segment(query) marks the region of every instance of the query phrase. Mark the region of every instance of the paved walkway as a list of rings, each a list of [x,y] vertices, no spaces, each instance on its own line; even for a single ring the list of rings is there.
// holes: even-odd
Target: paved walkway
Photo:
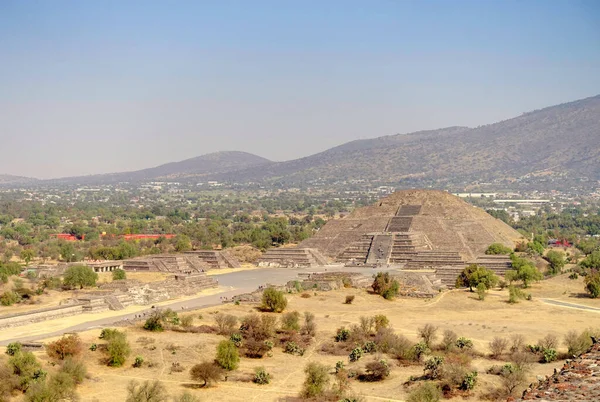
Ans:
[[[564,307],[591,311],[600,312],[600,308],[597,308],[584,305],[577,304],[566,302],[550,299],[541,299],[541,301],[545,303],[559,306]]]
[[[187,310],[194,310],[222,304],[222,298],[230,298],[234,296],[256,290],[258,286],[268,284],[281,285],[291,280],[297,279],[299,273],[333,271],[357,272],[367,275],[371,275],[377,272],[394,270],[398,267],[372,268],[345,268],[341,265],[313,268],[269,268],[242,270],[214,276],[218,281],[220,287],[230,290],[215,294],[201,295],[195,298],[181,301],[174,300],[170,303],[161,303],[161,308],[170,308],[176,311]],[[104,328],[128,320],[135,321],[137,316],[150,313],[153,309],[149,308],[135,313],[125,313],[105,318],[94,320],[92,314],[89,321],[56,331],[51,331],[33,336],[24,336],[0,341],[0,345],[6,345],[11,342],[20,341],[34,341],[56,336],[69,332],[80,332],[96,328]]]

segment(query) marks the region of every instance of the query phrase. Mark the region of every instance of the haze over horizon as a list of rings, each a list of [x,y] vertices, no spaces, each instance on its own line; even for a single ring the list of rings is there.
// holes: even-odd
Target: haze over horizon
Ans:
[[[217,151],[234,150],[250,152],[272,160],[287,160],[309,155],[351,140],[459,125],[473,127],[515,117],[525,112],[600,94],[600,3],[594,1],[400,2],[383,1],[275,2],[179,2],[175,4],[136,1],[74,2],[20,2],[0,1],[0,142],[5,152],[0,160],[0,173],[48,178],[137,170]]]

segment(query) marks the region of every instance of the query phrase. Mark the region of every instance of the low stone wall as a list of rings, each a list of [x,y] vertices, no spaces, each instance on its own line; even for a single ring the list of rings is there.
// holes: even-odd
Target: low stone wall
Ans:
[[[37,322],[69,316],[76,315],[83,313],[83,304],[75,304],[77,305],[61,306],[37,310],[30,312],[9,315],[0,317],[0,328],[14,327]]]

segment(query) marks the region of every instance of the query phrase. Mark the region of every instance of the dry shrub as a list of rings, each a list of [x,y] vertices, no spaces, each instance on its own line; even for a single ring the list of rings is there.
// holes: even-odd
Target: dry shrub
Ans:
[[[299,324],[300,317],[300,313],[296,311],[291,311],[293,312],[288,312],[282,315],[281,320],[281,326],[282,330],[287,331],[300,331],[300,322]]]
[[[251,338],[247,340],[243,343],[244,352],[245,356],[251,358],[262,358],[266,353],[270,351],[271,347],[263,340],[259,340]]]
[[[204,363],[197,364],[192,367],[190,371],[190,376],[192,380],[198,382],[202,382],[201,386],[210,386],[214,382],[219,381],[223,376],[224,370],[216,364],[209,362],[202,362]]]
[[[305,292],[301,294],[301,297],[304,298],[309,298],[311,297],[310,293]]]
[[[547,334],[544,338],[539,340],[537,344],[542,350],[551,349],[557,349],[559,343],[558,339],[555,335],[551,334]]]
[[[217,325],[218,331],[217,333],[221,335],[231,335],[236,329],[237,321],[237,317],[228,314],[218,313],[215,316],[215,321]]]
[[[305,312],[304,315],[304,323],[301,329],[301,334],[306,335],[312,337],[316,336],[316,329],[315,316],[313,313],[309,312]]]
[[[277,320],[275,316],[264,314],[261,315],[257,314],[250,314],[242,319],[240,331],[245,340],[253,339],[259,341],[264,341],[274,336],[277,328]]]
[[[453,350],[456,346],[456,341],[458,340],[458,336],[454,331],[450,330],[445,330],[443,334],[443,337],[440,345],[440,349],[442,350],[449,351]]]
[[[455,390],[461,387],[467,375],[474,371],[471,367],[471,359],[468,355],[461,353],[449,353],[446,357],[443,365],[441,381],[442,389],[447,396],[451,396]]]
[[[391,328],[380,328],[374,337],[374,341],[377,345],[379,351],[390,354],[399,360],[412,360],[412,343],[407,338],[402,335],[395,334]]]
[[[390,369],[388,363],[384,360],[374,361],[368,362],[365,368],[366,374],[360,374],[357,378],[361,381],[366,381],[370,382],[381,381],[386,378],[390,375]]]
[[[347,295],[345,298],[345,304],[352,304],[353,300],[354,302],[355,296],[353,295]]]
[[[509,341],[506,339],[498,337],[496,337],[489,343],[489,347],[491,351],[491,357],[495,359],[496,359],[500,358],[507,349],[509,345]]]
[[[424,326],[418,329],[418,334],[419,336],[428,347],[431,347],[437,336],[437,332],[438,328],[437,327],[429,323]]]
[[[70,334],[72,335],[64,336],[58,340],[54,342],[49,343],[46,347],[46,352],[48,356],[52,359],[63,360],[68,357],[76,357],[80,355],[83,349],[83,345],[79,336],[75,334]]]
[[[348,356],[348,355],[354,347],[353,345],[347,342],[327,342],[322,345],[321,350],[322,353],[335,356]]]
[[[510,340],[511,344],[510,349],[511,354],[518,352],[524,349],[525,345],[525,340],[522,334],[514,334],[510,336]]]

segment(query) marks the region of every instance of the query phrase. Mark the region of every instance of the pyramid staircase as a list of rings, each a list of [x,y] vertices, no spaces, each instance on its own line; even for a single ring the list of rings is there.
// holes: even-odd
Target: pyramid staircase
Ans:
[[[412,259],[420,251],[430,250],[429,246],[428,246],[420,235],[411,232],[411,233],[395,233],[390,257],[390,263],[404,263]]]
[[[458,252],[445,251],[431,250],[426,251],[419,251],[406,263],[405,269],[409,270],[422,269],[434,269],[438,267],[449,266],[455,266],[464,267],[465,263]]]
[[[361,236],[359,240],[352,243],[341,253],[336,257],[336,262],[346,263],[350,263],[352,262],[361,264],[365,264],[367,260],[369,253],[370,248],[374,238],[374,235],[367,235],[369,234]]]
[[[392,234],[378,234],[374,236],[369,252],[366,263],[369,264],[387,264],[392,248],[394,238]]]

